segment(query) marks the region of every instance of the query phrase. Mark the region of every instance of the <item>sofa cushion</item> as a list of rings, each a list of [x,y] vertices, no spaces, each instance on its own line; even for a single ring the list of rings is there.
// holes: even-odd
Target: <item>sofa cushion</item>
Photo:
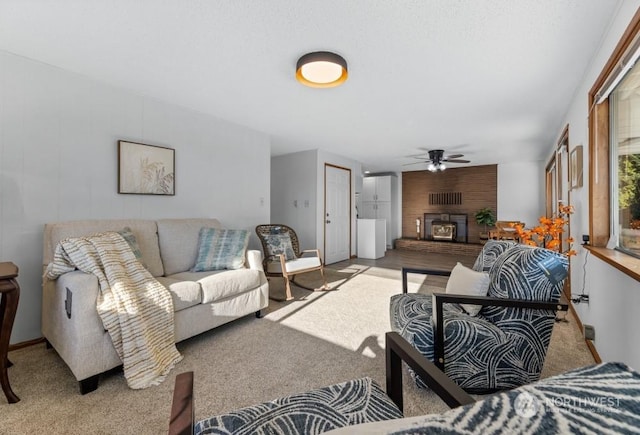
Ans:
[[[173,299],[174,311],[175,312],[200,304],[202,301],[202,295],[201,286],[198,282],[181,280],[165,277],[157,277],[156,279],[166,288],[168,289]]]
[[[43,264],[47,264],[53,261],[53,254],[56,246],[62,240],[71,237],[81,237],[107,231],[121,231],[124,227],[129,227],[137,240],[142,255],[142,259],[148,271],[155,277],[164,275],[163,260],[161,260],[158,239],[158,228],[155,221],[135,219],[116,219],[114,220],[91,220],[71,221],[55,223],[49,223],[45,225],[44,236]]]
[[[191,281],[197,282],[201,287],[202,295],[202,303],[208,303],[236,295],[256,288],[261,285],[261,271],[252,269],[235,270],[207,272],[184,272],[171,275],[169,278],[176,280]]]
[[[218,220],[204,218],[200,219],[196,218],[194,219],[162,219],[157,221],[158,235],[160,251],[164,268],[165,274],[167,276],[186,271],[193,267],[196,261],[198,246],[199,232],[202,227],[221,228],[221,224]]]
[[[201,228],[199,232],[198,253],[196,261],[191,271],[195,272],[217,270],[232,270],[244,268],[245,262],[246,250],[248,245],[249,237],[248,231],[244,230],[209,228]]]

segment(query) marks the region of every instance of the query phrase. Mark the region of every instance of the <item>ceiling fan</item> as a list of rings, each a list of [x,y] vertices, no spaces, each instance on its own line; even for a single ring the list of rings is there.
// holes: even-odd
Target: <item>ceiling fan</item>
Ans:
[[[446,169],[445,163],[470,163],[471,160],[459,159],[465,155],[459,154],[444,155],[444,150],[439,149],[435,150],[427,150],[428,157],[423,154],[410,156],[421,161],[405,164],[404,166],[408,165],[428,163],[427,171],[428,170],[432,172],[442,171]]]

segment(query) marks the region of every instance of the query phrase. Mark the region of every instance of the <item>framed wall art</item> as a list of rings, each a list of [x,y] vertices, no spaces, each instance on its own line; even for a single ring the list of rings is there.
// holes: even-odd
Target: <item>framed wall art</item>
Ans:
[[[118,193],[125,194],[170,195],[175,195],[175,150],[170,148],[125,141],[120,140],[118,144]]]
[[[574,148],[570,153],[569,165],[570,187],[572,189],[582,187],[583,183],[583,146],[579,145]]]

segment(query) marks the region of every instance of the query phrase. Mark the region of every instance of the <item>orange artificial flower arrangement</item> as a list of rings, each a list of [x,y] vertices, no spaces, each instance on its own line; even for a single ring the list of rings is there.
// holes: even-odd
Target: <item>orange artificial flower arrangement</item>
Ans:
[[[524,229],[522,224],[513,225],[519,237],[521,242],[528,245],[543,247],[560,252],[563,233],[565,227],[569,220],[569,215],[574,212],[573,206],[560,206],[557,215],[550,218],[544,217],[539,217],[539,225],[531,229]],[[569,237],[565,239],[569,246],[567,250],[561,253],[569,257],[577,254],[572,248],[573,238]]]

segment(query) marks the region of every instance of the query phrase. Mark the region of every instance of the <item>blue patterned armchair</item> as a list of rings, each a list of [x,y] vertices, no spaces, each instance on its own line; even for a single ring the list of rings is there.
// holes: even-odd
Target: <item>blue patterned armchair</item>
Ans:
[[[560,302],[564,281],[568,272],[568,260],[564,255],[546,249],[527,246],[508,241],[489,240],[484,246],[472,269],[489,274],[488,296],[468,296],[445,293],[431,295],[407,293],[407,274],[412,273],[449,276],[450,272],[403,268],[403,293],[392,297],[390,305],[391,328],[402,336],[428,359],[435,362],[451,379],[468,392],[481,394],[513,388],[539,380],[552,332],[556,310],[567,311],[568,303]],[[470,316],[459,304],[470,304],[483,306],[477,316]],[[417,385],[425,387],[424,383],[416,376]]]

